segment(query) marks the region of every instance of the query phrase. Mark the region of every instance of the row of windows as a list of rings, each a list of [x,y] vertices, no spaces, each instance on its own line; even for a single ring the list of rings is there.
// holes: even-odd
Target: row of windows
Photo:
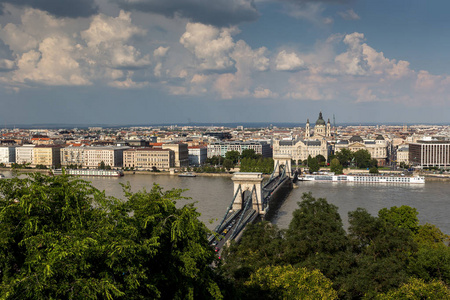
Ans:
[[[355,179],[354,180],[358,182],[377,182],[381,181],[382,178],[378,177],[355,177]],[[409,178],[403,177],[385,177],[382,179],[384,179],[388,182],[409,182],[410,180]]]

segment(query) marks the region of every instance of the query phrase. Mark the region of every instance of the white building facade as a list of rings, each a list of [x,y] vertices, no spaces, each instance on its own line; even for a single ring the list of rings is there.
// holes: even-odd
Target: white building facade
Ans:
[[[256,154],[260,154],[264,157],[272,157],[272,151],[271,147],[267,142],[263,141],[249,141],[245,142],[239,141],[234,141],[232,142],[215,142],[208,144],[207,149],[207,157],[210,158],[214,156],[220,156],[225,157],[226,153],[230,151],[238,151],[241,155],[243,150],[251,149],[255,151]]]
[[[274,156],[279,155],[290,155],[292,160],[294,160],[297,164],[301,164],[302,161],[307,160],[308,156],[315,157],[318,155],[321,155],[328,159],[328,154],[329,150],[328,147],[328,143],[324,140],[275,140],[273,146],[273,152]]]
[[[422,141],[422,140],[415,143],[409,143],[409,159],[410,163],[414,166],[425,167],[429,167],[450,168],[450,141],[440,141],[432,140]]]
[[[18,147],[16,147],[16,163],[21,164],[32,164],[33,162],[33,158],[34,150],[33,152],[35,145],[25,145]]]
[[[16,162],[16,146],[0,146],[0,163],[2,163],[6,165],[9,165]]]
[[[123,166],[123,151],[130,148],[128,147],[118,147],[112,146],[108,147],[96,146],[91,146],[87,147],[68,147],[61,149],[61,166],[67,166],[73,164],[80,165],[84,168],[98,168],[103,162],[105,166],[109,166],[113,168],[118,168]]]

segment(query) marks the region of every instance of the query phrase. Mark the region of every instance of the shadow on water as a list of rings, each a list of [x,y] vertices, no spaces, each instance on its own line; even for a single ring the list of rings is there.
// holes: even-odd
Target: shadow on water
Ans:
[[[269,204],[269,210],[266,214],[264,219],[273,223],[276,223],[276,221],[281,215],[285,214],[285,212],[280,214],[279,211],[280,208],[291,193],[293,186],[292,182],[288,179],[284,184],[277,189],[272,195]]]

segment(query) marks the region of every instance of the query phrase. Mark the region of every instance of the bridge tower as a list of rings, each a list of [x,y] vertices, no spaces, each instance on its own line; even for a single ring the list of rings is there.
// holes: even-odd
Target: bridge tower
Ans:
[[[234,193],[236,196],[233,205],[232,210],[238,210],[243,208],[244,193],[250,192],[252,196],[252,205],[254,210],[259,214],[264,214],[263,208],[262,197],[262,182],[263,180],[262,173],[242,172],[238,172],[233,175],[232,179],[234,183]]]
[[[290,177],[292,176],[291,157],[290,155],[275,155],[273,156],[274,164],[274,176],[279,176],[282,171],[281,169],[283,165],[287,176]]]

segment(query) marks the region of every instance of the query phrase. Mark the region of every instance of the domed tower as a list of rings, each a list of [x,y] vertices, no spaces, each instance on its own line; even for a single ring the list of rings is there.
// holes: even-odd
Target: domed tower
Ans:
[[[330,120],[329,118],[326,126],[326,137],[331,137],[331,127]]]
[[[309,119],[307,119],[305,130],[305,139],[311,138],[310,137],[310,128]]]
[[[322,115],[322,112],[320,112],[319,115],[319,117],[316,122],[314,130],[314,135],[316,136],[320,136],[325,137],[326,135],[326,125]]]

